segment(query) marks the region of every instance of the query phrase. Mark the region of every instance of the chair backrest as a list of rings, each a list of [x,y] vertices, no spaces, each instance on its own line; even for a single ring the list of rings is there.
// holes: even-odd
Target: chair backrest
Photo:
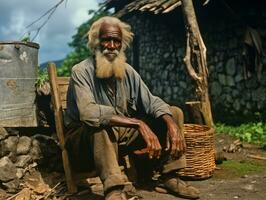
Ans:
[[[58,90],[60,98],[61,105],[63,110],[65,110],[67,107],[66,101],[67,99],[67,92],[69,84],[70,77],[57,77],[57,81],[55,82],[57,82]]]
[[[53,103],[56,108],[54,109],[60,109],[65,110],[67,107],[66,103],[67,93],[68,88],[69,84],[70,77],[58,77],[57,75],[56,68],[55,64],[51,63],[49,63],[48,66],[48,72],[51,89],[53,100],[54,101]]]
[[[66,101],[67,91],[69,83],[69,77],[58,77],[57,74],[56,69],[56,65],[53,63],[49,63],[48,66],[48,72],[49,80],[51,88],[51,95],[53,104],[53,108],[55,119],[56,131],[59,142],[62,152],[63,165],[65,173],[66,180],[68,188],[69,193],[74,193],[77,191],[77,187],[74,180],[73,175],[70,164],[67,151],[65,148],[64,124],[63,117],[63,110],[66,109]]]
[[[49,80],[51,88],[51,94],[55,119],[56,129],[57,135],[59,139],[60,145],[64,145],[65,144],[64,137],[64,129],[63,114],[63,110],[66,109],[67,103],[66,105],[67,88],[68,90],[69,81],[70,77],[58,77],[57,74],[56,69],[56,65],[53,63],[49,63],[48,66],[48,72]],[[61,146],[61,148],[65,148],[63,147]]]

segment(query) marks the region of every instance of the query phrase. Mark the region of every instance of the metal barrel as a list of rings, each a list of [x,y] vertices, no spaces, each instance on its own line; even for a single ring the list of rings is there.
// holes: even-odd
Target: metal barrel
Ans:
[[[39,46],[37,43],[27,42],[1,42],[0,40],[0,126],[5,127],[33,127],[37,126],[36,111],[36,101],[35,103],[36,93],[35,84],[37,79],[38,59],[38,52]]]

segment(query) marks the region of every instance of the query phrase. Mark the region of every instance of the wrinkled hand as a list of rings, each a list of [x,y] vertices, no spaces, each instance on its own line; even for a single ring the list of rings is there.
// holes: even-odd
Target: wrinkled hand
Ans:
[[[179,156],[183,154],[184,154],[186,150],[186,145],[185,140],[180,131],[177,125],[173,122],[174,123],[168,123],[167,125],[168,129],[167,132],[166,145],[166,149],[164,150],[169,151],[170,149],[170,155],[171,155],[175,158],[181,157]]]
[[[139,123],[138,129],[143,138],[147,145],[147,147],[143,149],[134,151],[134,153],[139,155],[142,154],[148,153],[150,159],[155,158],[159,158],[161,154],[161,146],[159,141],[157,137],[149,127],[146,123],[140,120]]]

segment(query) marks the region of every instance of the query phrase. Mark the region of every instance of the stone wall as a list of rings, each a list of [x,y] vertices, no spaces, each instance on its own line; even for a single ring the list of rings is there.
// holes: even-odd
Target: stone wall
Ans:
[[[49,172],[53,170],[62,171],[61,151],[55,139],[40,132],[33,135],[32,130],[28,129],[23,130],[7,128],[0,127],[0,190],[4,190],[10,193],[15,193],[21,189],[21,183],[23,182],[23,178],[30,170],[35,168],[42,169]]]
[[[238,22],[227,18],[221,18],[199,24],[207,50],[207,57],[209,73],[209,92],[215,119],[221,121],[231,120],[233,119],[243,121],[249,116],[254,116],[254,113],[262,113],[266,108],[266,74],[265,65],[260,81],[254,73],[249,79],[244,79],[243,70],[243,57],[242,59],[244,29]],[[153,93],[161,97],[167,102],[183,107],[186,101],[196,100],[194,87],[194,83],[188,74],[186,68],[183,63],[185,40],[184,25],[182,22],[172,22],[176,19],[171,16],[158,16],[150,14],[139,14],[139,13],[123,19],[133,26],[132,27],[136,39],[127,53],[128,57],[128,62],[132,64],[139,63],[139,66],[132,66],[137,69],[148,86]],[[264,43],[266,36],[266,24],[262,23],[258,29],[261,36],[264,49],[266,49],[266,44]],[[134,52],[138,50],[139,60],[134,59]],[[266,16],[263,15],[265,22]],[[266,62],[264,58],[264,66]]]

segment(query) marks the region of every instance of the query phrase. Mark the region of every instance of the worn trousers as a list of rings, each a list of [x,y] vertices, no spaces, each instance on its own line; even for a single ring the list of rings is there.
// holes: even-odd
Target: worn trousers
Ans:
[[[130,154],[135,150],[144,148],[146,144],[138,130],[133,128],[117,127],[98,127],[100,128],[90,127],[83,123],[72,123],[67,127],[66,142],[66,147],[69,153],[69,158],[73,169],[80,172],[96,170],[103,184],[105,192],[112,187],[125,184],[125,179],[118,164],[119,156],[119,147],[122,146]],[[186,162],[185,155],[180,155],[179,159],[172,159],[168,153],[162,153],[162,157],[155,162],[158,163],[158,168],[162,174],[168,173],[186,167]],[[142,119],[147,123],[157,136],[163,149],[166,143],[166,133],[167,131],[166,126],[162,119],[156,119],[150,120]],[[181,134],[183,134],[183,125],[184,121],[183,112],[177,107],[171,106],[170,109],[172,115],[180,130]],[[154,159],[150,162],[154,162]]]

